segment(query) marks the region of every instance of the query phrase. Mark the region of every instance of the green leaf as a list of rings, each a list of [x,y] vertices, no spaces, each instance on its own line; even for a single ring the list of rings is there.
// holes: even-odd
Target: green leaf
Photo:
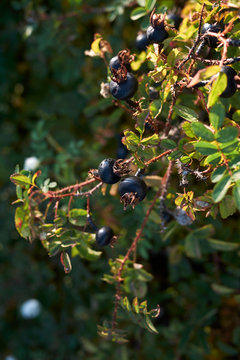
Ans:
[[[150,104],[149,108],[151,116],[154,118],[160,115],[160,114],[162,110],[162,104],[163,106],[162,100],[158,99],[153,101]]]
[[[147,14],[146,9],[142,7],[138,7],[133,10],[132,11],[130,15],[131,20],[133,20],[134,21],[139,19]]]
[[[235,291],[235,289],[229,288],[225,286],[214,283],[211,286],[213,290],[217,293],[221,295],[229,295],[234,293]]]
[[[195,237],[193,233],[190,233],[185,239],[184,248],[186,255],[192,258],[201,258],[201,254],[200,241],[197,237]]]
[[[56,241],[52,242],[52,240],[49,244],[49,249],[48,253],[50,257],[55,256],[61,249],[61,241]]]
[[[236,210],[236,208],[233,197],[229,195],[226,195],[221,202],[219,206],[220,210],[221,217],[224,219],[225,219],[230,216],[234,214]]]
[[[131,305],[126,295],[122,300],[121,298],[121,304],[123,308],[130,312],[132,311]]]
[[[204,125],[200,122],[196,122],[195,121],[191,123],[191,127],[194,134],[198,137],[200,137],[205,140],[210,142],[214,140],[214,134]]]
[[[228,154],[235,150],[236,148],[239,144],[239,143],[238,139],[237,139],[227,143],[222,143],[220,144],[220,148],[224,154]]]
[[[219,163],[221,159],[221,155],[220,153],[216,153],[208,156],[207,157],[204,161],[204,165],[210,164],[215,165],[219,164]]]
[[[16,185],[18,185],[22,187],[25,187],[31,185],[31,186],[35,185],[31,182],[31,179],[26,176],[19,173],[16,173],[10,176],[10,180]]]
[[[198,116],[196,112],[192,109],[185,106],[179,105],[174,105],[173,110],[174,108],[175,113],[176,113],[183,118],[191,122],[193,121],[197,121],[198,120]]]
[[[158,334],[158,332],[154,325],[153,324],[149,316],[147,314],[146,317],[146,327],[151,333]]]
[[[203,155],[209,155],[214,154],[218,152],[218,149],[216,145],[205,141],[199,141],[199,142],[194,144],[195,149],[200,153]]]
[[[135,297],[132,302],[132,306],[134,310],[138,315],[140,311],[139,308],[138,299],[139,298]]]
[[[200,76],[200,80],[205,80],[211,77],[216,74],[220,71],[220,66],[218,65],[214,65],[212,66],[207,67],[204,69],[199,71],[201,75]]]
[[[231,178],[232,180],[232,182],[236,182],[240,180],[240,169],[239,169],[235,171],[234,171]]]
[[[128,148],[128,150],[132,151],[136,151],[140,142],[140,140],[138,136],[133,132],[128,130],[127,130],[123,132],[125,136],[122,140],[123,144]]]
[[[226,166],[224,165],[222,166],[221,166],[215,169],[211,175],[211,181],[214,183],[216,183],[220,181],[225,174],[226,170]]]
[[[177,147],[177,144],[175,143],[176,142],[170,139],[164,139],[160,141],[162,142],[160,143],[163,148],[168,149],[173,149]]]
[[[69,222],[74,225],[81,226],[82,226],[86,225],[87,219],[87,210],[83,209],[71,209],[69,215]]]
[[[83,240],[82,239],[72,250],[72,254],[73,256],[80,255],[80,257],[84,258],[90,261],[94,261],[98,260],[98,259],[102,253],[101,251],[96,251],[90,248],[88,244]]]
[[[227,192],[229,187],[231,184],[231,178],[229,174],[228,174],[223,177],[222,178],[214,187],[212,195],[213,199],[215,203],[220,202],[224,197]]]
[[[238,210],[240,210],[240,181],[238,181],[233,188],[233,194],[235,203]]]
[[[72,268],[71,261],[69,256],[67,252],[63,252],[62,254],[61,252],[61,262],[64,268],[64,272],[67,274],[71,272]]]
[[[235,127],[226,127],[217,132],[216,136],[216,140],[221,143],[224,143],[231,142],[237,138],[238,136],[238,129]]]
[[[210,122],[214,129],[218,130],[223,124],[225,116],[225,109],[222,103],[218,102],[218,103],[214,105],[211,109],[209,114],[209,118]]]
[[[233,115],[233,117],[232,117],[234,121],[239,122],[240,122],[240,110],[236,110]]]
[[[214,229],[213,225],[209,224],[210,225],[206,225],[200,228],[193,231],[192,234],[199,239],[205,239],[212,235],[214,233]]]
[[[221,73],[221,71],[214,82],[213,82],[211,90],[208,97],[208,102],[207,106],[210,107],[211,107],[218,101],[219,97],[226,88],[227,84],[227,76],[225,73]]]
[[[218,251],[233,251],[239,248],[240,245],[237,243],[230,242],[217,240],[213,239],[207,239],[208,242],[212,248]]]
[[[191,126],[191,123],[187,122],[185,122],[182,124],[182,128],[188,137],[192,138],[196,138],[195,137],[194,131],[193,133]]]
[[[168,158],[171,160],[175,160],[180,158],[183,154],[181,151],[177,150],[172,152],[168,155]]]
[[[26,239],[30,236],[29,217],[29,212],[26,210],[25,210],[23,206],[21,206],[17,208],[15,212],[15,224],[16,228],[20,235],[21,236]]]
[[[237,166],[240,166],[240,155],[236,154],[238,155],[235,155],[231,156],[231,160],[229,161],[229,165],[232,169],[233,166],[233,168]]]
[[[146,0],[146,2],[145,7],[147,12],[151,12],[153,9],[156,3],[156,0]]]
[[[158,134],[153,134],[152,136],[142,139],[141,142],[142,145],[150,145],[155,146],[153,145],[158,145],[159,141],[160,141],[159,138]]]

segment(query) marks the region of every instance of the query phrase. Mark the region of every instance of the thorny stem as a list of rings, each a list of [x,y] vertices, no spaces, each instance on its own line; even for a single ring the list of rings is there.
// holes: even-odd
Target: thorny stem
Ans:
[[[122,274],[126,262],[129,258],[130,254],[136,249],[137,244],[141,237],[150,215],[156,203],[164,188],[164,185],[166,181],[168,181],[170,174],[172,166],[172,162],[170,161],[166,172],[163,178],[163,180],[160,187],[155,195],[153,200],[150,206],[147,211],[142,224],[139,230],[136,231],[136,235],[132,243],[120,265],[117,276],[117,283],[115,297],[114,309],[112,319],[112,334],[114,330],[115,330],[117,322],[117,312],[119,305],[120,299],[121,299],[120,295],[121,289]]]
[[[53,195],[53,198],[55,194],[56,196],[62,193],[69,191],[73,189],[76,191],[80,188],[81,188],[96,181],[96,180],[97,179],[93,178],[91,179],[90,179],[78,184],[68,186],[60,190],[54,191],[49,191],[48,193],[49,195]]]
[[[158,160],[164,156],[169,154],[174,150],[168,150],[163,153],[151,159],[146,162],[145,163],[146,168],[148,166],[154,162]]]
[[[201,31],[203,16],[204,9],[205,7],[205,2],[202,6],[200,17],[200,19],[199,24],[197,37],[191,49],[190,49],[188,54],[186,58],[182,60],[182,62],[178,65],[178,69],[179,69],[190,59],[191,59],[194,52],[200,40],[201,36]]]
[[[221,60],[213,60],[207,59],[193,55],[192,58],[195,60],[200,61],[207,64],[212,65],[219,65],[221,62]],[[238,62],[240,62],[240,56],[238,57],[232,58],[228,58],[223,61],[223,65],[229,65]]]

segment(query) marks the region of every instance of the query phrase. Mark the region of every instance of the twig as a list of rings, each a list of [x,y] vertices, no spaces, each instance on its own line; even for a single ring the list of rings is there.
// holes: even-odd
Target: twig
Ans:
[[[221,62],[221,60],[215,60],[205,59],[201,57],[195,56],[197,55],[193,55],[192,58],[194,59],[210,65],[219,65]],[[223,61],[223,65],[228,65],[238,62],[240,62],[240,56],[238,57],[232,58],[228,58]]]
[[[162,183],[161,185],[156,193],[152,202],[146,213],[145,217],[141,226],[139,230],[136,231],[136,235],[132,243],[120,265],[117,276],[117,282],[114,309],[112,319],[112,333],[113,333],[116,327],[117,321],[117,312],[119,304],[121,298],[120,295],[121,289],[122,273],[124,269],[125,264],[129,258],[131,254],[135,249],[137,245],[137,244],[141,237],[150,215],[158,199],[162,192]],[[170,161],[165,175],[164,178],[169,178],[167,174],[171,172],[172,162]]]
[[[164,156],[169,154],[174,150],[168,150],[163,153],[147,161],[145,164],[146,167],[153,163],[154,162],[158,160]]]
[[[203,16],[204,9],[205,7],[205,2],[202,6],[200,17],[200,19],[199,24],[197,37],[191,49],[190,49],[188,54],[186,58],[182,60],[182,61],[178,66],[177,68],[179,69],[190,59],[191,59],[194,52],[197,46],[200,41],[201,37],[201,31]]]

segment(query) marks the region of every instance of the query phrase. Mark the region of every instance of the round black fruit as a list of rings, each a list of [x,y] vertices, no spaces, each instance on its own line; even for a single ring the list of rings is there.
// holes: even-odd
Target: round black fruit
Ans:
[[[221,73],[225,73],[227,76],[227,86],[226,88],[220,96],[226,98],[230,97],[234,95],[237,89],[237,85],[234,78],[237,74],[235,70],[232,67],[228,66],[222,66],[220,71]]]
[[[182,20],[181,16],[175,13],[170,13],[167,15],[167,19],[170,19],[173,23],[175,28],[178,29],[179,29],[180,23],[181,25]]]
[[[134,193],[136,197],[139,201],[141,201],[145,198],[147,191],[147,187],[144,181],[140,178],[136,176],[132,176],[124,179],[119,183],[119,187],[118,189],[121,197],[128,193]]]
[[[104,183],[109,184],[113,184],[117,183],[120,179],[120,177],[116,174],[114,173],[113,168],[114,164],[116,160],[111,158],[107,158],[109,159],[105,159],[99,164],[98,171],[99,176]]]
[[[158,99],[159,99],[159,91],[157,90],[153,87],[149,87],[149,99],[152,101]]]
[[[147,28],[146,35],[149,43],[161,44],[167,37],[168,39],[168,34],[166,30],[165,29],[163,24],[154,27],[151,25]]]
[[[112,80],[111,79],[110,86],[110,91],[113,97],[114,97],[119,100],[127,100],[131,99],[137,90],[138,88],[138,82],[136,78],[133,74],[129,73],[127,73],[127,78],[121,82],[119,83]]]
[[[220,24],[213,24],[205,23],[202,28],[201,33],[203,34],[207,34],[205,33],[210,32],[217,33],[222,32],[223,28]],[[218,41],[217,37],[212,36],[208,36],[205,38],[207,43],[209,47],[214,48],[215,48],[219,45],[219,41]]]
[[[109,244],[114,235],[113,231],[110,227],[106,226],[102,226],[96,233],[96,243],[100,246],[105,246]]]
[[[136,47],[139,52],[144,51],[148,50],[147,49],[148,44],[149,46],[149,41],[148,41],[146,33],[141,33],[137,36],[136,41]]]

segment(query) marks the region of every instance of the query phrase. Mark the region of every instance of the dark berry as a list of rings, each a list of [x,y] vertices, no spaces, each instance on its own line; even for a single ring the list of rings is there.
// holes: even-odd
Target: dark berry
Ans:
[[[127,148],[122,142],[123,135],[121,134],[119,134],[117,139],[118,139],[117,157],[119,159],[125,159],[128,154],[128,150]]]
[[[151,101],[158,99],[159,99],[159,91],[158,91],[153,87],[149,87],[149,97]]]
[[[102,226],[96,233],[96,243],[100,246],[105,246],[109,244],[114,235],[113,231],[110,227],[106,226]]]
[[[144,51],[148,50],[147,49],[148,44],[149,46],[149,41],[148,41],[146,33],[141,33],[137,36],[136,41],[136,47],[139,52]]]
[[[227,86],[226,88],[220,96],[226,98],[233,96],[237,89],[237,85],[234,79],[234,78],[237,74],[235,70],[232,67],[228,66],[222,66],[220,72],[225,73],[227,76]]]
[[[228,39],[228,43],[230,46],[234,46],[239,47],[240,45],[240,39]]]
[[[127,79],[119,83],[112,80],[111,79],[110,86],[110,91],[113,97],[114,97],[119,100],[126,100],[131,99],[138,88],[138,82],[136,78],[133,74],[129,73],[127,73]]]
[[[205,33],[210,32],[217,33],[222,32],[223,28],[222,25],[218,24],[213,24],[205,23],[202,28],[201,33],[203,34],[207,34]],[[219,41],[218,41],[217,37],[212,36],[208,36],[205,38],[207,43],[209,47],[214,48],[215,48],[219,45]]]
[[[171,20],[173,23],[175,28],[178,29],[179,29],[179,27],[182,21],[182,18],[180,17],[181,16],[175,13],[171,13],[167,15],[167,18]]]
[[[132,176],[124,179],[119,183],[119,187],[118,189],[121,197],[128,193],[134,193],[138,201],[142,201],[145,197],[147,192],[147,187],[144,181],[140,178],[136,176]]]
[[[151,24],[147,29],[146,33],[147,37],[149,43],[153,43],[160,44],[167,38],[168,38],[168,34],[166,30],[165,29],[163,24],[161,24],[161,25],[153,27]]]
[[[104,183],[111,184],[117,183],[120,179],[120,177],[116,174],[114,173],[113,168],[114,164],[116,160],[111,158],[107,158],[109,159],[104,159],[100,164],[98,168],[98,172],[99,176]]]
[[[120,68],[121,64],[119,60],[118,56],[115,56],[110,60],[109,65],[110,69],[118,70]],[[128,62],[128,64],[124,63],[123,65],[126,67],[129,72],[130,70],[130,66]]]
[[[168,223],[169,222],[173,219],[173,215],[167,210],[163,210],[160,215],[162,220],[163,220],[164,223]]]

